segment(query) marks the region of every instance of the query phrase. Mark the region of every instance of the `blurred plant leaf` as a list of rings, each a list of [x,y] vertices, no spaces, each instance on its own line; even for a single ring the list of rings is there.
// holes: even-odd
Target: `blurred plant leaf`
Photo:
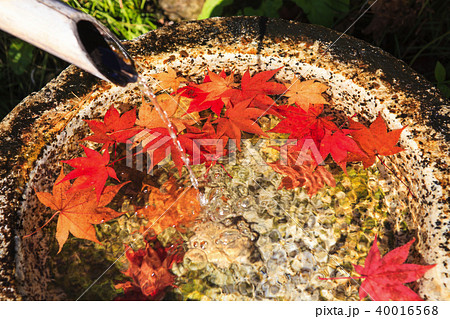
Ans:
[[[15,75],[19,75],[23,74],[27,70],[31,63],[33,59],[34,47],[27,43],[17,39],[16,39],[11,42],[7,53],[8,57],[11,64],[11,69]]]
[[[270,17],[272,18],[279,17],[278,11],[281,7],[283,4],[283,0],[263,0],[260,7],[256,9],[249,7],[244,8],[243,13],[247,16],[261,16]]]
[[[437,81],[437,87],[446,98],[450,98],[450,88],[446,83],[445,85],[446,79],[446,70],[444,66],[438,61],[437,61],[434,72],[436,81]]]
[[[434,72],[435,73],[435,77],[438,83],[443,82],[445,81],[446,75],[446,71],[444,66],[438,61],[437,61]]]
[[[222,14],[223,7],[229,5],[233,3],[233,0],[206,0],[202,8],[202,10],[200,14],[197,19],[199,20],[208,18],[214,16],[218,16]]]
[[[334,18],[342,14],[346,14],[349,10],[350,0],[293,0],[304,12],[307,16],[309,21],[314,24],[324,25],[323,26],[329,27],[333,26]]]

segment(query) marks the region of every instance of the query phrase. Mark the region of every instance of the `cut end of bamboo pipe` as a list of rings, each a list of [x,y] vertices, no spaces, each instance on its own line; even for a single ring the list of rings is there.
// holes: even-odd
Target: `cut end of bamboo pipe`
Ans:
[[[138,77],[133,61],[128,55],[121,45],[112,37],[90,21],[86,20],[79,20],[76,24],[79,39],[81,44],[84,48],[89,56],[92,62],[98,70],[101,73],[110,81],[123,87],[129,83],[137,81]]]

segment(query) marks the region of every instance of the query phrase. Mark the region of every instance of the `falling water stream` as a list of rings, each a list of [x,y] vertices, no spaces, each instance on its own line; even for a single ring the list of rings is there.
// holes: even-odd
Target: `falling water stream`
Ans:
[[[143,78],[140,76],[138,80],[138,84],[141,91],[152,103],[166,126],[175,146],[176,146],[181,155],[181,158],[184,164],[188,171],[192,185],[195,189],[199,189],[198,185],[198,181],[190,165],[189,159],[183,149],[177,137],[175,129],[166,112],[158,103],[155,94],[151,90]]]
[[[193,187],[197,190],[199,190],[199,183],[191,167],[189,159],[186,154],[182,147],[180,142],[177,137],[176,131],[165,110],[161,108],[157,100],[155,95],[145,81],[142,76],[139,76],[137,83],[143,95],[151,101],[168,130],[170,136],[174,144],[181,155],[181,158],[189,174],[190,180]],[[198,200],[202,206],[206,206],[207,203],[206,196],[200,192],[199,193]]]

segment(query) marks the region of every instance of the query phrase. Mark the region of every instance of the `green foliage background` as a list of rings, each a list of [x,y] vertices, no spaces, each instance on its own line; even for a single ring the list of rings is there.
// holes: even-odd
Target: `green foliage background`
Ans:
[[[381,48],[407,63],[437,86],[445,96],[450,97],[450,7],[447,0],[380,0],[358,20],[361,15],[375,0],[205,0],[199,19],[217,16],[253,15],[288,19],[302,22],[322,25],[359,38]],[[0,32],[0,119],[4,117],[12,108],[31,92],[38,90],[68,65],[64,62],[5,33]],[[121,39],[131,39],[170,22],[158,4],[164,0],[64,0],[68,4],[93,16],[110,28]],[[188,6],[190,1],[186,0],[184,6]]]

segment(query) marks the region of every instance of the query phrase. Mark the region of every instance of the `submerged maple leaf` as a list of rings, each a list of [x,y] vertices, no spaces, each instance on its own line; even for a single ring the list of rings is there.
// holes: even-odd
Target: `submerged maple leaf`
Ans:
[[[359,290],[359,296],[361,300],[368,296],[374,301],[419,301],[423,299],[412,290],[403,284],[415,281],[423,276],[427,271],[436,265],[426,265],[404,264],[407,258],[410,247],[415,240],[414,238],[406,244],[391,251],[382,257],[379,251],[376,237],[365,261],[364,267],[358,265],[354,265],[355,271],[361,275],[361,277],[342,277],[345,278],[364,279]],[[323,280],[328,279],[343,279],[341,278],[319,278]]]
[[[104,116],[103,122],[96,120],[85,120],[94,134],[83,139],[86,140],[105,144],[103,148],[107,149],[109,145],[117,143],[124,143],[142,129],[134,126],[136,119],[136,112],[134,109],[126,112],[121,116],[115,107],[112,104]]]
[[[288,104],[296,104],[306,111],[309,109],[309,104],[329,104],[321,94],[327,90],[328,86],[319,82],[315,82],[314,80],[300,81],[298,78],[294,78],[291,83],[287,85],[287,90],[284,95],[289,98],[288,100]]]
[[[65,180],[63,168],[53,187],[53,194],[45,192],[36,192],[39,201],[56,212],[46,224],[55,216],[59,213],[56,232],[56,238],[59,244],[59,253],[71,232],[77,238],[87,239],[99,243],[93,225],[108,221],[123,214],[105,206],[112,200],[119,190],[125,183],[112,186],[107,186],[97,202],[96,194],[90,189],[83,189],[73,193],[72,189],[77,189],[77,181],[72,186],[69,180]]]
[[[119,181],[113,168],[108,166],[110,158],[109,152],[105,150],[102,155],[98,152],[82,145],[86,155],[86,157],[79,157],[71,160],[61,161],[63,162],[75,168],[75,169],[65,176],[59,183],[69,180],[82,177],[75,186],[71,188],[72,192],[87,188],[95,187],[98,201],[99,200],[105,185],[107,178],[111,177]]]
[[[169,271],[175,259],[180,259],[179,256],[172,253],[167,249],[152,248],[148,242],[145,249],[134,251],[126,246],[126,257],[129,262],[129,268],[122,273],[133,280],[115,285],[115,289],[123,289],[124,295],[117,298],[114,300],[158,300],[163,298],[166,288],[171,286],[175,287],[174,282],[175,276]]]
[[[157,86],[156,92],[163,90],[173,89],[171,90],[174,92],[176,92],[181,82],[187,82],[187,80],[186,79],[182,77],[178,77],[175,70],[169,66],[168,66],[166,72],[165,72],[149,75],[159,81],[158,88]]]
[[[265,114],[261,109],[249,107],[251,100],[249,99],[232,105],[225,113],[224,117],[218,119],[213,123],[217,123],[217,134],[220,136],[225,135],[236,140],[236,144],[239,150],[241,150],[240,146],[241,136],[241,131],[247,132],[260,135],[267,136],[255,121],[258,118]]]
[[[198,200],[198,191],[193,188],[184,188],[179,186],[173,178],[172,178],[162,185],[161,189],[148,185],[143,186],[151,191],[149,196],[147,205],[144,208],[137,210],[137,214],[144,216],[148,221],[148,228],[152,228],[156,234],[160,234],[164,230],[169,227],[174,227],[181,231],[183,230],[180,226],[189,226],[198,216],[201,210],[200,204]]]
[[[388,156],[393,155],[404,150],[403,148],[395,146],[399,140],[401,134],[405,127],[387,132],[386,124],[380,113],[379,113],[375,121],[370,124],[369,128],[360,123],[356,122],[349,118],[349,127],[351,130],[350,134],[363,151],[368,155],[366,157],[356,156],[349,157],[349,161],[357,161],[362,160],[365,169],[375,163],[375,157],[378,155]]]
[[[318,166],[315,162],[310,160],[310,156],[306,154],[303,154],[299,151],[293,150],[288,152],[287,157],[287,161],[279,160],[273,163],[268,163],[268,165],[272,167],[273,170],[283,175],[287,175],[283,179],[278,189],[282,189],[284,187],[287,189],[292,189],[298,187],[304,187],[310,197],[317,193],[326,184],[332,187],[336,185],[333,175],[323,166]],[[298,163],[297,161],[302,161]]]

